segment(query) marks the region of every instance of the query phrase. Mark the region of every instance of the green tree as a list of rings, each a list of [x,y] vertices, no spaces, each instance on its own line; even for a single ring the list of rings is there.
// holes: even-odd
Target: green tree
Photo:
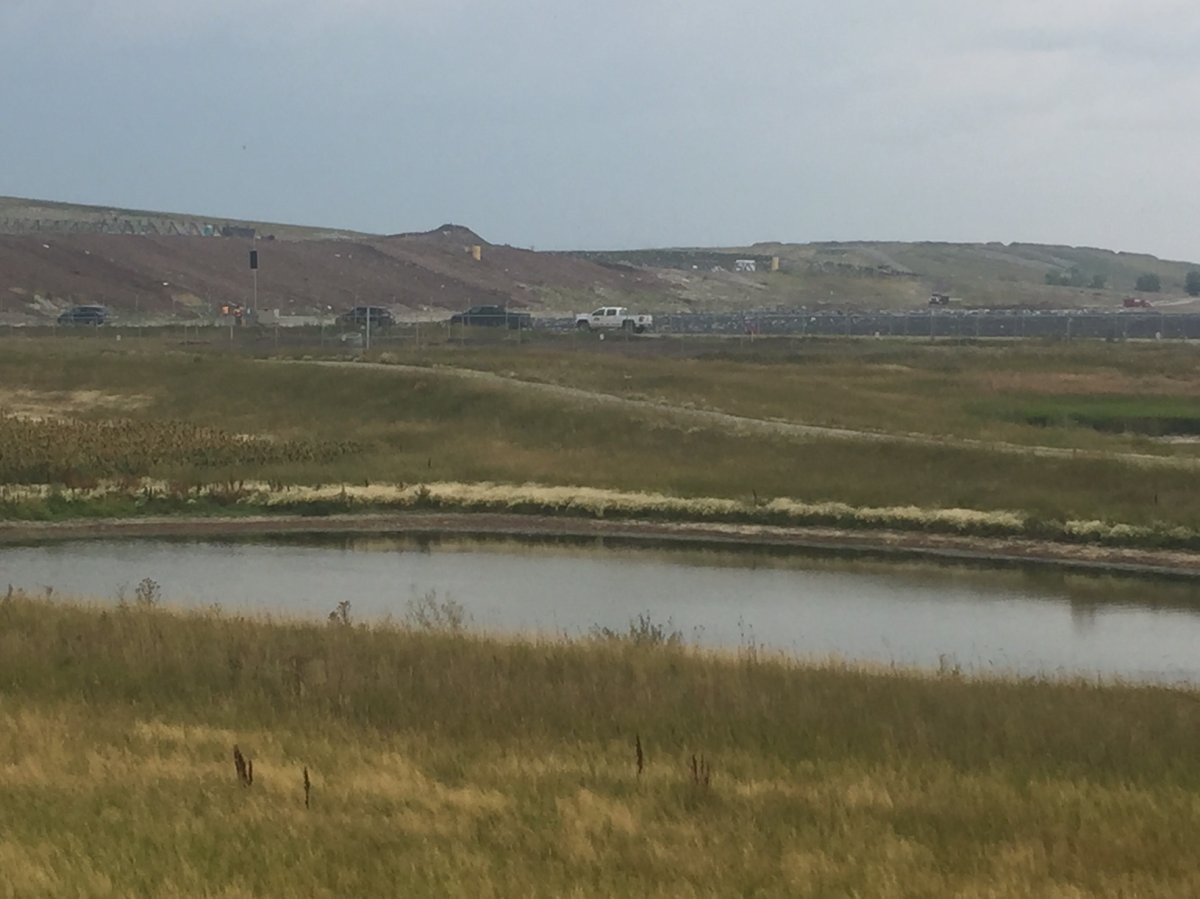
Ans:
[[[1161,279],[1157,274],[1149,273],[1138,276],[1135,284],[1136,290],[1143,292],[1159,292],[1161,289]]]
[[[1185,287],[1186,291],[1189,296],[1200,296],[1200,271],[1193,270],[1188,273],[1185,280]]]
[[[1107,282],[1106,276],[1102,274],[1094,274],[1090,281],[1090,288],[1100,290],[1106,288]]]

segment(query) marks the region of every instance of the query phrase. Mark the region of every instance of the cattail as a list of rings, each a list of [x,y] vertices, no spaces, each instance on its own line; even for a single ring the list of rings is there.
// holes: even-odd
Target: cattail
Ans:
[[[710,787],[712,771],[711,766],[702,753],[698,758],[694,753],[691,757],[691,770],[693,782],[696,786]]]
[[[241,752],[239,747],[236,744],[233,749],[233,755],[236,774],[240,783],[245,787],[249,787],[253,781],[253,769],[252,762],[247,760]]]
[[[636,762],[637,774],[640,778],[644,769],[644,757],[643,748],[640,739],[640,735],[635,735],[635,744]]]
[[[310,793],[311,785],[308,770],[306,766],[303,769],[303,782],[305,802],[305,807],[307,811],[310,807]]]

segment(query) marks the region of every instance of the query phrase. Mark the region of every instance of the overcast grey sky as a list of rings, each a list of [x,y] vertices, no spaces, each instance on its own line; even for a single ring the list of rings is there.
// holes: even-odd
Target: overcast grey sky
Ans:
[[[760,240],[899,239],[1029,241],[1099,246],[1200,261],[1200,226],[1193,202],[1200,194],[1200,6],[1192,0],[844,0],[840,2],[624,0],[0,0],[0,194],[392,232],[428,229],[448,221],[469,225],[490,241],[543,248],[738,244]]]

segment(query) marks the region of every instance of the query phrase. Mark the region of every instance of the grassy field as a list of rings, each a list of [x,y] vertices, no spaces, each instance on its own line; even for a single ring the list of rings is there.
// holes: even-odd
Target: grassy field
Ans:
[[[163,611],[148,584],[129,605],[100,607],[35,600],[15,593],[0,601],[0,896],[561,896],[1180,897],[1200,893],[1193,848],[1200,837],[1200,771],[1194,763],[1200,703],[1192,691],[1075,682],[1000,681],[804,664],[766,656],[751,645],[726,655],[701,655],[645,623],[622,636],[565,641],[495,640],[455,630],[455,617],[417,608],[394,626],[358,627],[348,606],[324,624]],[[253,783],[245,787],[235,773],[234,746],[252,765]]]
[[[431,596],[393,624],[358,626],[352,600],[321,623],[163,610],[151,581],[118,606],[78,604],[0,593],[0,896],[451,896],[1172,897],[1200,895],[1193,848],[1200,837],[1200,769],[1194,761],[1200,702],[1196,691],[1080,681],[998,680],[798,662],[747,644],[735,653],[701,654],[649,620],[587,640],[495,639],[461,630],[459,610]],[[91,338],[0,341],[0,516],[37,518],[157,512],[336,511],[356,507],[505,509],[582,515],[818,522],[1120,543],[1200,546],[1195,447],[1149,439],[1196,415],[1200,368],[1189,347],[1121,345],[975,345],[810,341],[546,341],[382,347],[374,361],[415,364],[324,366],[222,353],[213,345]],[[688,408],[875,432],[863,440],[773,433],[687,415]],[[524,381],[583,388],[654,404],[621,404],[531,389]],[[234,748],[252,763],[252,784],[235,774]],[[1048,457],[1012,445],[1075,450]],[[891,442],[888,434],[922,434],[928,442]],[[503,375],[471,379],[446,367]]]
[[[1076,532],[1124,526],[1188,535],[1200,530],[1200,493],[1194,490],[1196,448],[1081,424],[1071,413],[1118,397],[1123,408],[1166,409],[1169,418],[1193,415],[1200,365],[1187,346],[931,346],[866,342],[709,342],[684,359],[650,353],[635,341],[624,351],[569,339],[530,346],[438,346],[410,354],[388,349],[386,360],[419,362],[423,369],[286,364],[152,342],[79,340],[4,342],[0,369],[0,480],[8,485],[50,482],[68,490],[86,490],[103,480],[127,483],[135,495],[146,477],[164,480],[181,499],[196,487],[257,481],[280,486],[474,483],[576,487],[741,503],[751,514],[773,503],[840,504],[852,507],[945,510],[1017,515],[1036,533],[1060,533],[1068,522],[1091,523]],[[931,439],[925,444],[766,433],[686,416],[688,408],[713,409],[756,418],[867,429],[877,435],[917,433]],[[603,404],[526,389],[521,379],[584,387],[657,404]],[[7,502],[6,515],[42,517],[80,512],[79,503],[60,508]],[[990,441],[1078,450],[1050,457],[992,447]],[[463,379],[443,370],[448,365],[493,371],[507,379]],[[1059,417],[1040,425],[1013,418],[1050,403]],[[1162,455],[1170,464],[1148,464],[1119,454]]]
[[[1184,345],[1074,343],[1060,344],[992,342],[972,345],[772,338],[755,340],[691,338],[691,346],[675,340],[659,352],[652,342],[575,343],[527,346],[491,345],[459,347],[448,341],[398,358],[432,364],[464,367],[667,403],[695,405],[746,416],[887,433],[910,433],[1059,446],[1168,453],[1173,451],[1146,439],[1143,427],[1121,428],[1122,420],[1139,417],[1129,413],[1107,425],[1085,415],[1072,416],[1073,405],[1088,409],[1100,402],[1140,408],[1144,419],[1161,419],[1168,434],[1172,418],[1185,421],[1184,435],[1192,433],[1190,420],[1200,416],[1200,353]],[[1013,406],[1054,402],[1063,414],[1033,421],[1036,415],[1013,415]]]

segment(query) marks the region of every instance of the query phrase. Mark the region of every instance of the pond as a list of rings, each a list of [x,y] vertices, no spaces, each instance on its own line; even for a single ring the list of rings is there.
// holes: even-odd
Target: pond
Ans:
[[[1101,676],[1131,680],[1200,683],[1200,581],[1080,573],[1066,569],[968,566],[774,550],[684,549],[595,541],[332,536],[281,539],[213,540],[96,539],[0,547],[0,582],[32,593],[133,601],[140,581],[153,579],[165,604],[323,618],[344,600],[354,620],[406,619],[412,605],[426,599],[461,604],[472,629],[489,632],[581,636],[600,628],[624,632],[639,615],[703,647],[772,649],[795,655],[975,672]]]

